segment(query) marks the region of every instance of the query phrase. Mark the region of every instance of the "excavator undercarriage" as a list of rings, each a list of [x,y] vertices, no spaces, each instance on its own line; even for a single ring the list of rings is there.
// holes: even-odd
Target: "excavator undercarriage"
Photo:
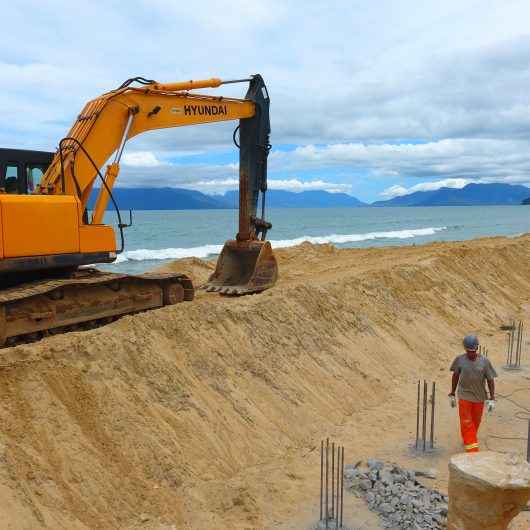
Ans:
[[[138,275],[130,275],[104,272],[91,268],[86,268],[67,274],[60,278],[30,282],[0,291],[0,346],[9,346],[22,342],[30,342],[48,334],[54,334],[77,329],[85,329],[108,323],[121,316],[193,300],[194,292],[192,282],[187,276],[169,273],[146,273]]]

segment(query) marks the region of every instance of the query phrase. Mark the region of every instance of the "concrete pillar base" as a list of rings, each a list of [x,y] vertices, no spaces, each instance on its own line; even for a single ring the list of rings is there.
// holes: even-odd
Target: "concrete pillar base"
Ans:
[[[480,452],[454,455],[450,461],[448,521],[447,530],[506,530],[510,521],[525,507],[530,497],[530,466],[522,457],[491,452]]]

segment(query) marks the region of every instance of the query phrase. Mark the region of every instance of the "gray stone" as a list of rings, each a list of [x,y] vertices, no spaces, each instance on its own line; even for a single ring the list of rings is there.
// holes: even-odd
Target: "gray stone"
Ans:
[[[350,469],[345,469],[344,472],[344,477],[347,479],[353,479],[359,476],[360,475],[360,471],[358,469],[354,468]]]
[[[368,503],[374,503],[376,499],[376,497],[372,491],[368,491],[366,494],[365,499]]]
[[[383,503],[380,507],[380,509],[383,513],[388,514],[392,513],[396,510],[395,509],[390,503]]]
[[[371,481],[367,479],[364,479],[359,482],[359,487],[360,489],[365,491],[371,489],[372,487],[372,483]]]
[[[368,473],[368,478],[374,482],[378,480],[379,480],[379,473],[376,469],[372,470]]]
[[[373,469],[378,470],[383,468],[384,464],[384,462],[374,459],[368,459],[367,462],[368,467],[371,469]]]
[[[385,470],[380,472],[380,476],[379,479],[386,485],[392,485],[394,482],[394,476],[388,471]]]

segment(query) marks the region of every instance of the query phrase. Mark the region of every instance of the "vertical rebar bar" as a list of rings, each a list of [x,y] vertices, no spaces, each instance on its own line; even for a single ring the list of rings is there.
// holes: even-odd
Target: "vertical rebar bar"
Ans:
[[[432,384],[431,401],[431,420],[430,437],[430,441],[431,449],[435,448],[434,447],[434,436],[435,414],[435,398],[436,388],[436,384],[433,380]]]
[[[515,340],[515,321],[516,320],[512,321],[512,329],[510,332],[511,336],[510,337],[510,366],[513,366],[513,344]]]
[[[331,514],[330,514],[332,519],[334,518],[335,508],[335,442],[333,442],[332,445],[332,449],[331,478]]]
[[[340,528],[342,528],[343,524],[343,508],[344,486],[344,481],[343,483],[344,475],[344,446],[342,446],[341,453],[341,499],[340,520]]]
[[[419,432],[420,412],[420,380],[418,380],[417,389],[417,412],[416,433],[416,441],[415,446],[416,450],[418,449],[419,437]]]
[[[425,451],[427,448],[427,381],[423,381],[423,421],[422,430],[423,450]]]
[[[521,330],[521,348],[519,361],[520,363],[521,359],[524,347],[524,323],[522,323]]]
[[[326,508],[325,512],[326,516],[326,530],[328,530],[329,508],[328,496],[329,486],[329,438],[326,438]]]
[[[340,501],[340,482],[341,460],[341,450],[340,445],[337,449],[337,460],[336,489],[336,493],[335,516],[335,523],[336,521],[335,528],[338,529],[339,525]]]
[[[519,323],[519,329],[518,327],[519,332],[517,335],[517,367],[521,367],[521,348],[523,344],[523,322],[522,319]]]
[[[324,442],[325,441],[321,440],[320,462],[320,521],[322,521],[323,511],[323,472],[324,450]]]
[[[329,517],[328,504],[328,492],[329,470],[329,438],[327,438],[326,441],[326,480],[325,503],[325,526],[326,530],[328,530],[328,521]]]
[[[514,367],[517,367],[518,356],[518,352],[519,332],[519,322],[518,322],[514,330]]]
[[[529,462],[530,464],[530,418],[529,420],[528,429],[527,448],[527,462]]]
[[[509,357],[510,339],[510,332],[508,332],[507,335],[507,345],[506,362],[506,366],[509,366]]]

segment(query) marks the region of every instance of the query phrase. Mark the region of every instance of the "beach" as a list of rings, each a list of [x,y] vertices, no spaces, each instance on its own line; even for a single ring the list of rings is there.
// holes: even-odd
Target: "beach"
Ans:
[[[448,456],[461,451],[457,414],[448,406],[449,362],[460,353],[462,336],[476,332],[499,373],[498,392],[530,408],[530,385],[530,349],[525,339],[521,371],[504,371],[506,332],[499,327],[516,319],[530,325],[530,235],[515,236],[381,248],[342,248],[308,243],[276,250],[281,278],[275,287],[259,295],[234,298],[198,291],[195,301],[131,316],[94,330],[69,333],[3,350],[0,365],[0,422],[0,528],[7,530],[53,530],[309,529],[318,518],[320,442],[327,437],[345,446],[346,464],[375,457],[411,468],[435,468],[438,477],[425,483],[446,493]],[[420,457],[409,450],[416,429],[416,387],[418,379],[435,380],[439,389],[435,454]],[[484,422],[479,438],[493,450],[523,452],[526,448],[522,441],[497,439],[488,435],[523,436],[528,425],[514,417],[514,404],[499,397],[498,410]],[[365,529],[380,528],[377,518],[357,497],[345,491],[345,523]],[[164,263],[163,269],[188,273],[199,287],[213,270],[213,263],[193,257]],[[520,514],[513,528],[530,528],[528,514]]]

